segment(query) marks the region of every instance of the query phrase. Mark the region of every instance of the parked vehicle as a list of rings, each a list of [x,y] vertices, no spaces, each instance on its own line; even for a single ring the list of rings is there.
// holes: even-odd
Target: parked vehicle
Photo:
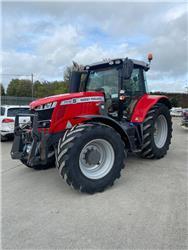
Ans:
[[[188,107],[187,109],[183,109],[182,116],[181,126],[185,128],[188,128]]]
[[[176,117],[181,117],[182,115],[183,109],[180,107],[175,107],[177,108],[173,107],[170,111],[171,116]]]
[[[14,132],[14,128],[15,118],[17,114],[24,114],[28,113],[29,109],[29,106],[18,106],[14,105],[9,106],[7,105],[5,106],[1,106],[0,125],[0,131],[1,141],[4,141],[8,139],[13,138]],[[30,117],[21,117],[20,119],[20,123],[27,123],[30,119]]]
[[[18,120],[19,114],[16,118],[15,137],[11,152],[12,159],[20,159],[22,163],[29,167],[36,169],[47,168],[51,166],[55,163],[60,174],[66,181],[69,185],[82,192],[91,193],[100,192],[108,187],[113,185],[114,181],[120,177],[121,171],[124,167],[128,151],[138,153],[142,158],[153,159],[159,159],[165,156],[169,148],[171,142],[172,132],[172,124],[169,109],[171,109],[171,104],[166,96],[150,95],[147,92],[145,73],[150,67],[150,63],[146,63],[141,61],[125,58],[120,58],[88,65],[72,73],[70,85],[70,93],[54,96],[44,98],[34,101],[30,104],[32,121],[30,128],[20,128]],[[149,62],[152,60],[151,53],[148,57]]]

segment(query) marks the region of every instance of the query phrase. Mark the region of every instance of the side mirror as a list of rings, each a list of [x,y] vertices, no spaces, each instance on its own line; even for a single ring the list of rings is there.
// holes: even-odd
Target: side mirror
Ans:
[[[124,62],[123,63],[123,78],[125,79],[129,79],[131,76],[133,69],[134,65],[132,61],[133,60],[131,60],[127,58],[126,58]]]

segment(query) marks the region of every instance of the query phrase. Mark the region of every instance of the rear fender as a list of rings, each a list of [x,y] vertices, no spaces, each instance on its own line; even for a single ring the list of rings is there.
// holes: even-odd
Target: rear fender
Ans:
[[[131,122],[136,123],[142,123],[144,120],[148,112],[154,105],[158,103],[162,103],[166,105],[169,109],[171,108],[171,104],[168,98],[169,97],[156,95],[151,95],[145,94],[147,95],[142,96],[137,103],[133,111],[133,113],[131,118]]]

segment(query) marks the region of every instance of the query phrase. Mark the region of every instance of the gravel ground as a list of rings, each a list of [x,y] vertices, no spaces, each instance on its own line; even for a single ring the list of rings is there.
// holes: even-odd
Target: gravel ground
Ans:
[[[126,168],[122,171],[122,175],[112,188],[107,189],[105,192],[92,195],[80,194],[69,187],[58,175],[56,169],[51,169],[43,171],[35,171],[26,167],[19,162],[11,160],[10,155],[11,142],[1,143],[2,150],[1,155],[2,162],[1,166],[2,178],[2,249],[84,249],[82,248],[108,249],[188,249],[188,218],[187,207],[188,187],[187,183],[188,179],[188,131],[183,129],[179,126],[180,120],[175,117],[173,127],[173,138],[171,147],[166,157],[160,160],[143,160],[133,155],[128,158]]]

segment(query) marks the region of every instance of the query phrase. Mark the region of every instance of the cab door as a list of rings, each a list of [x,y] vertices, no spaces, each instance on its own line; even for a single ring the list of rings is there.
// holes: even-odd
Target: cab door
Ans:
[[[126,98],[125,98],[123,115],[129,120],[130,120],[132,114],[135,106],[138,101],[146,92],[146,82],[144,74],[143,69],[142,67],[134,67],[130,78],[128,79],[122,79],[122,89],[123,91],[124,89]]]

